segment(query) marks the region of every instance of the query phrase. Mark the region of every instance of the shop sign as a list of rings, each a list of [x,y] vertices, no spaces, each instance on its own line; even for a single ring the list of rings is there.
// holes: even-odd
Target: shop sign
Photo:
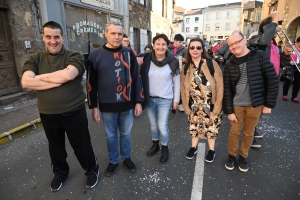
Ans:
[[[114,0],[81,0],[82,3],[84,3],[95,6],[103,8],[110,10],[114,10]]]
[[[103,31],[99,24],[95,23],[96,22],[82,20],[76,23],[74,24],[76,25],[72,25],[72,30],[77,32],[75,33],[78,35],[86,33],[92,33],[96,34],[101,37],[103,36]]]

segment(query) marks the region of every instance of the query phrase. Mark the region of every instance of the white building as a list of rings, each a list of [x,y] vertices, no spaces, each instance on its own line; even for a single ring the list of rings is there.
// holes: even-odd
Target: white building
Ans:
[[[232,3],[215,5],[209,6],[205,9],[202,11],[203,15],[203,39],[206,38],[208,42],[209,41],[213,41],[216,39],[223,39],[228,38],[233,31],[239,29],[239,23],[241,6],[241,2],[236,2],[238,3]]]
[[[184,30],[186,34],[186,40],[188,40],[195,37],[202,38],[203,34],[203,17],[202,10],[203,12],[204,8],[199,8],[197,9],[193,9],[187,12],[184,16]]]

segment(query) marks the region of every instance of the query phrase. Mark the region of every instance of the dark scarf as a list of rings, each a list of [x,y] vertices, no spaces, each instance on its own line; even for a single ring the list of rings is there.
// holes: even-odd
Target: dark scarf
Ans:
[[[178,75],[179,73],[179,65],[177,65],[175,64],[174,59],[177,59],[175,58],[174,58],[172,54],[167,50],[165,54],[166,57],[161,61],[157,61],[156,57],[155,56],[155,52],[154,50],[149,54],[151,54],[150,57],[151,55],[151,60],[156,66],[161,67],[166,66],[164,65],[169,64],[170,68],[172,72],[172,76]],[[172,63],[173,61],[174,63]]]

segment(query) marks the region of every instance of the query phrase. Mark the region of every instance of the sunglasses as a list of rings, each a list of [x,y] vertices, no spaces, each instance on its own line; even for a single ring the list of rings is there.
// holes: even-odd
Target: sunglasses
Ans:
[[[194,50],[196,47],[197,50],[201,50],[203,48],[200,46],[195,46],[197,47],[193,46],[188,47],[192,50]]]

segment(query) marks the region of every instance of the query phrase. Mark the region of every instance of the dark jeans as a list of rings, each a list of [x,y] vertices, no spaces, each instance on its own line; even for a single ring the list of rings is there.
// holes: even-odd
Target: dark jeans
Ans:
[[[91,143],[90,134],[89,135],[87,115],[84,103],[74,109],[65,113],[59,114],[44,114],[40,113],[40,117],[48,140],[49,146],[49,151],[51,160],[52,168],[53,173],[61,176],[61,179],[64,179],[68,177],[69,170],[69,166],[66,160],[67,156],[65,145],[65,132],[67,136],[70,143],[79,162],[82,167],[86,172],[85,174],[87,175],[98,168],[97,162],[94,153]]]
[[[292,94],[292,99],[297,97],[300,86],[300,74],[298,70],[296,71],[294,71],[294,78]],[[286,78],[283,86],[283,96],[287,96],[288,94],[288,92],[291,82],[290,80]]]

